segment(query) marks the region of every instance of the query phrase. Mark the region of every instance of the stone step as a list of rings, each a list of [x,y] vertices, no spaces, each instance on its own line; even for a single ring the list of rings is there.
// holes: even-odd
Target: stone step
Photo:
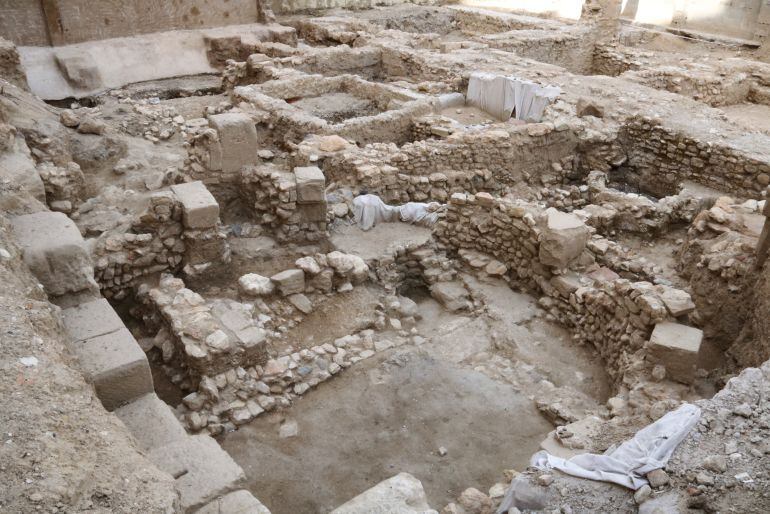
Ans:
[[[186,432],[175,416],[171,408],[154,393],[149,393],[115,410],[115,414],[119,417],[134,436],[142,448],[147,451],[177,442],[181,442],[188,437]]]
[[[193,512],[219,497],[239,489],[245,478],[243,471],[221,447],[218,443],[207,435],[195,435],[173,443],[149,451],[149,458],[158,468],[176,478],[176,487],[180,495],[182,508],[186,512]]]
[[[107,300],[103,298],[63,310],[62,314],[65,327],[72,341],[83,341],[90,338],[111,333],[125,328],[124,324]]]
[[[63,213],[46,211],[19,216],[12,219],[11,223],[15,237],[23,253],[23,259],[35,276],[44,287],[47,294],[52,297],[87,291],[98,292],[98,287],[94,280],[92,262],[80,232],[74,222]]]
[[[196,514],[219,514],[223,513],[232,514],[270,514],[270,511],[256,498],[249,492],[245,490],[239,490],[216,499],[212,501],[202,508],[196,511]]]
[[[93,384],[97,395],[106,409],[111,411],[141,396],[154,391],[152,376],[146,356],[126,327],[116,331],[75,342],[72,347],[78,359],[86,380]]]

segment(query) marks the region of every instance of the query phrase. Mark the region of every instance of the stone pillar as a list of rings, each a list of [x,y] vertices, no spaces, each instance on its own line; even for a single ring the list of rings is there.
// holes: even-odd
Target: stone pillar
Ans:
[[[622,0],[586,0],[583,5],[580,21],[584,23],[590,23],[595,25],[595,41],[597,42],[613,40],[617,38],[620,27],[620,18],[622,7]]]

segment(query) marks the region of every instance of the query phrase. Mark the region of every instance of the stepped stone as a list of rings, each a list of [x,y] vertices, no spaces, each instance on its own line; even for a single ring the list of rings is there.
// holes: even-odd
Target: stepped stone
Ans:
[[[176,418],[170,407],[153,392],[141,397],[115,410],[115,414],[120,418],[139,443],[143,450],[150,450],[186,439],[187,433]]]

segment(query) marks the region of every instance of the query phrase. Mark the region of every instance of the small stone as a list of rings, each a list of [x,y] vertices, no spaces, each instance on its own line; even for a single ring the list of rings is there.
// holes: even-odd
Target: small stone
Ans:
[[[643,503],[649,499],[652,493],[652,490],[650,486],[645,484],[637,490],[634,494],[634,498],[635,502],[639,505]]]
[[[543,474],[538,476],[536,480],[539,485],[548,487],[553,481],[554,480],[553,475],[547,474]]]
[[[745,417],[746,418],[750,418],[752,414],[752,409],[750,405],[746,403],[742,403],[733,409],[733,413],[739,416]]]
[[[696,475],[696,482],[700,485],[705,485],[709,486],[714,484],[714,479],[710,474],[703,472],[701,472]]]
[[[66,127],[71,128],[75,128],[79,125],[81,121],[79,116],[71,110],[67,109],[60,113],[60,122]]]
[[[106,125],[103,121],[99,120],[92,116],[85,116],[80,122],[77,128],[77,132],[84,134],[89,134],[100,135],[104,133],[106,129]]]
[[[254,273],[250,273],[242,276],[238,279],[239,288],[244,294],[255,296],[262,296],[271,294],[275,287],[272,281],[268,278]]]
[[[670,479],[667,473],[662,469],[657,469],[647,473],[646,477],[650,483],[651,487],[657,489],[662,487],[668,484]]]
[[[442,446],[438,448],[438,452],[439,456],[446,456],[448,452],[446,448]]]
[[[702,466],[706,469],[714,472],[721,473],[725,472],[727,469],[727,458],[723,455],[710,455],[703,460]]]
[[[281,425],[279,429],[279,438],[284,439],[298,436],[298,423],[294,420],[285,420]]]

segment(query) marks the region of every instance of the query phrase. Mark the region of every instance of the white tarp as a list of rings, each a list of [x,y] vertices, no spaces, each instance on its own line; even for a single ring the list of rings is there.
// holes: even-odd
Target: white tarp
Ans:
[[[541,120],[545,107],[555,99],[561,92],[560,88],[553,86],[541,86],[531,81],[514,77],[507,77],[484,72],[475,72],[470,75],[466,102],[483,110],[501,121],[507,121],[513,113],[517,119],[536,122]]]
[[[436,223],[441,205],[435,202],[427,203],[410,202],[400,206],[391,206],[384,203],[377,195],[365,194],[353,198],[353,209],[355,222],[364,230],[369,230],[378,223],[383,222],[401,221],[429,227]]]
[[[540,468],[554,468],[575,476],[596,480],[612,482],[635,490],[648,483],[645,475],[650,471],[664,467],[677,447],[700,419],[701,409],[692,404],[686,403],[675,410],[668,413],[656,421],[637,432],[632,439],[626,441],[616,448],[602,455],[588,453],[575,456],[568,460],[553,456],[544,451],[537,452],[532,458],[531,465]]]

